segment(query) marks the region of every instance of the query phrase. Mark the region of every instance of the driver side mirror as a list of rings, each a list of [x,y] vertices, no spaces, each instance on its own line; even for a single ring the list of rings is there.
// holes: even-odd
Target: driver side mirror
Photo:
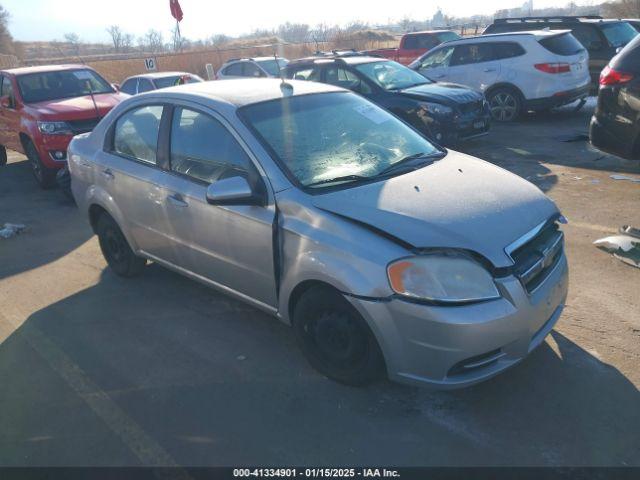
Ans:
[[[246,178],[241,176],[235,176],[218,180],[208,186],[206,192],[206,199],[209,204],[216,205],[264,205],[262,196],[257,194],[253,191]]]
[[[10,96],[7,95],[5,96],[0,97],[0,106],[3,108],[13,108],[13,103]]]
[[[119,92],[121,87],[120,84],[116,83],[112,83],[112,87],[117,91]]]

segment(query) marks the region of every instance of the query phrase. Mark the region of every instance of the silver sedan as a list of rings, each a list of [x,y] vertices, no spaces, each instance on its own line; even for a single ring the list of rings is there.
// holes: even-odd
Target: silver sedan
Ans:
[[[393,380],[445,388],[462,387],[489,378],[523,359],[546,338],[561,314],[567,294],[567,264],[559,222],[562,218],[555,204],[531,183],[491,164],[432,144],[412,127],[358,95],[336,87],[309,82],[246,79],[192,84],[131,97],[112,110],[91,133],[76,137],[70,145],[69,162],[74,197],[94,229],[107,262],[117,274],[128,277],[141,273],[148,259],[246,301],[290,324],[308,361],[324,375],[347,384],[366,384],[386,374]]]

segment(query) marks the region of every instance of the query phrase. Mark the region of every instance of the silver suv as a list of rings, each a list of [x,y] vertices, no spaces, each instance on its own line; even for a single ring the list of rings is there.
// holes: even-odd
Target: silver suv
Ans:
[[[270,57],[260,57],[250,58],[232,59],[226,62],[220,69],[216,75],[217,79],[221,79],[242,78],[279,77],[281,69],[287,66],[289,62],[287,59],[278,57]]]
[[[558,221],[563,219],[553,202],[528,181],[484,161],[436,147],[405,122],[353,92],[313,82],[266,79],[191,84],[129,98],[112,110],[91,133],[73,138],[69,159],[74,197],[94,229],[107,262],[117,274],[128,277],[142,272],[148,259],[245,301],[292,325],[300,347],[311,364],[328,377],[347,384],[366,384],[386,372],[394,380],[450,388],[468,385],[489,378],[523,359],[546,338],[561,314],[567,293],[567,263]]]

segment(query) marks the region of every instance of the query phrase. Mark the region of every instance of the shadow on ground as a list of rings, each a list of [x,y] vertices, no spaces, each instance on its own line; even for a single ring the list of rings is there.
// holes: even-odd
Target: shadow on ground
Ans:
[[[523,363],[487,383],[462,391],[434,392],[384,382],[364,389],[345,388],[322,377],[305,364],[288,327],[254,309],[154,265],[148,265],[142,277],[124,281],[105,269],[98,284],[36,312],[0,345],[0,465],[109,465],[164,464],[174,461],[183,465],[283,464],[491,465],[640,465],[640,395],[632,383],[616,369],[604,363],[557,332]]]
[[[549,165],[555,165],[592,170],[634,174],[640,174],[640,162],[629,161],[601,152],[590,145],[588,141],[588,132],[589,122],[595,107],[595,98],[591,98],[586,106],[577,113],[572,106],[565,107],[542,113],[530,113],[523,115],[517,122],[501,124],[494,122],[488,136],[462,143],[456,149],[489,161],[509,170],[534,183],[545,192],[550,190],[558,181],[557,175],[550,170]]]
[[[75,205],[58,190],[43,190],[38,187],[26,160],[14,160],[22,157],[12,153],[13,160],[6,165],[0,168],[0,227],[5,223],[25,224],[28,228],[24,234],[8,239],[0,239],[0,279],[39,267],[62,257],[85,242],[93,235],[87,221],[80,215]]]

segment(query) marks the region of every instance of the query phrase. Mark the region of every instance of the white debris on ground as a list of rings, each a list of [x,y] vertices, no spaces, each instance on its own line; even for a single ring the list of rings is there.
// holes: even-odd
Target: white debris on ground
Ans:
[[[0,229],[0,238],[8,239],[23,232],[26,228],[26,225],[20,224],[5,223],[2,229]]]
[[[634,183],[640,183],[640,177],[633,177],[626,175],[616,174],[614,174],[609,177],[615,180],[626,180],[630,181]]]
[[[617,258],[626,264],[640,268],[640,238],[624,234],[601,238],[595,241],[594,245],[598,248],[613,254]]]

